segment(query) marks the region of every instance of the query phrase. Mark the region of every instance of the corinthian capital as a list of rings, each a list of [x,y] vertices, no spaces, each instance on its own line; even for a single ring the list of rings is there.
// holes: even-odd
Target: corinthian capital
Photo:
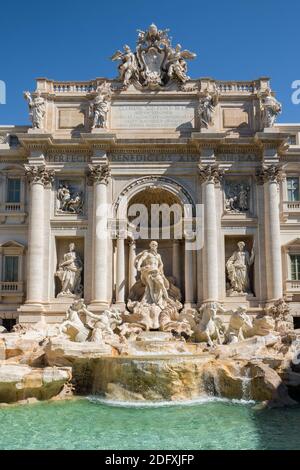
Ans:
[[[31,184],[41,184],[44,186],[50,186],[54,179],[55,170],[46,169],[46,165],[28,165],[24,164],[25,170],[25,174]]]
[[[216,165],[199,165],[199,174],[201,182],[211,182],[215,184],[219,183],[222,179],[224,175],[224,170],[218,167],[220,166]]]
[[[270,182],[274,182],[279,183],[283,181],[284,180],[286,176],[283,170],[281,165],[274,165],[276,164],[269,166],[264,165],[260,168],[258,170],[256,174],[257,183],[259,184],[263,184],[268,181]]]
[[[107,164],[89,165],[89,166],[89,171],[88,176],[89,184],[97,183],[101,183],[108,184],[111,175],[111,171],[109,165]]]

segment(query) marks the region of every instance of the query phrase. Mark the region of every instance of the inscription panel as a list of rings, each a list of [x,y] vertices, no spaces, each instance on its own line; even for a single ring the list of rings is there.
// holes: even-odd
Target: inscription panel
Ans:
[[[111,127],[115,129],[169,129],[179,130],[184,129],[194,129],[195,105],[189,102],[177,104],[167,104],[154,102],[150,102],[147,104],[133,103],[131,104],[113,103],[111,109]]]

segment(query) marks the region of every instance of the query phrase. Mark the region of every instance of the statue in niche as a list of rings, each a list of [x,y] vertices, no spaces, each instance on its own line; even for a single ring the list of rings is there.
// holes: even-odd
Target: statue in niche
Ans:
[[[282,105],[272,94],[272,93],[269,87],[265,92],[262,92],[258,94],[260,101],[261,119],[263,128],[269,128],[274,126],[277,116],[281,113],[282,109]]]
[[[144,330],[153,330],[168,331],[178,335],[190,336],[192,333],[189,323],[185,318],[181,318],[179,312],[183,308],[179,300],[180,296],[180,291],[169,282],[164,273],[163,263],[160,255],[157,250],[159,244],[155,241],[151,241],[149,249],[145,250],[136,257],[134,263],[137,270],[140,274],[140,279],[132,286],[127,304],[128,310],[132,313],[124,316],[124,320],[136,328],[140,327]]]
[[[163,263],[161,257],[157,252],[158,244],[156,241],[151,241],[150,245],[148,250],[145,250],[136,257],[135,264],[137,271],[141,273],[141,281],[145,287],[145,291],[141,302],[148,304],[155,304],[162,308],[164,308],[169,298],[167,290],[169,287],[169,283],[164,274],[163,267]]]
[[[249,200],[250,186],[243,183],[238,184],[230,183],[225,185],[225,211],[234,213],[249,212]]]
[[[41,92],[42,91],[38,90],[34,99],[29,91],[24,92],[24,98],[27,100],[30,112],[30,116],[32,123],[33,130],[34,129],[43,129],[43,125],[44,117],[46,112],[46,108],[45,99],[41,96]]]
[[[245,248],[245,243],[241,241],[237,243],[238,250],[234,252],[228,260],[226,264],[227,271],[230,284],[230,293],[234,295],[244,294],[251,293],[250,287],[249,272],[250,266],[253,264],[255,255],[254,252],[254,244],[250,254]]]
[[[107,114],[109,110],[111,97],[112,93],[110,83],[104,82],[98,86],[96,90],[97,94],[95,98],[92,102],[90,108],[90,113],[93,120],[92,125],[92,129],[97,128],[107,128]]]
[[[59,265],[56,275],[61,281],[61,290],[58,296],[76,296],[80,297],[83,292],[83,287],[81,283],[81,275],[83,267],[83,264],[81,259],[75,250],[75,243],[70,243],[68,252],[64,254],[63,261]]]
[[[64,213],[72,213],[81,214],[83,210],[83,197],[82,192],[76,192],[72,190],[69,185],[61,183],[57,191],[57,195],[58,211]]]
[[[200,98],[198,108],[198,113],[200,121],[200,127],[202,128],[206,128],[206,129],[214,124],[214,120],[213,119],[214,115],[215,107],[218,101],[218,94],[216,90],[212,93],[211,93],[206,89],[203,97]]]

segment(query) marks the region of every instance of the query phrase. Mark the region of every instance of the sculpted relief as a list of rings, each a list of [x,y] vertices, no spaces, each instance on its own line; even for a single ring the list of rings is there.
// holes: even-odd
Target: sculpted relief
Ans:
[[[231,181],[225,181],[225,211],[229,213],[237,214],[242,213],[246,213],[250,211],[250,184],[246,181],[241,182]]]
[[[82,214],[83,210],[83,205],[84,201],[83,197],[83,193],[81,190],[77,189],[72,185],[68,182],[63,182],[61,181],[57,190],[56,198],[57,204],[57,213],[62,214]]]
[[[174,81],[184,84],[189,78],[187,74],[187,65],[186,60],[194,59],[197,55],[187,50],[182,50],[181,45],[172,46],[171,41],[168,35],[168,30],[160,30],[152,23],[147,31],[138,30],[138,38],[135,52],[132,51],[128,45],[124,46],[123,51],[118,50],[111,58],[113,61],[118,60],[122,63],[118,66],[119,74],[119,80],[123,83],[123,87],[127,88],[131,82],[144,88],[159,89]]]

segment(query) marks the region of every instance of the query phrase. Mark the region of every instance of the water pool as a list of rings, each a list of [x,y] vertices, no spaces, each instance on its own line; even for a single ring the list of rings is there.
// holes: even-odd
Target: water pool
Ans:
[[[254,409],[254,404],[215,400],[206,400],[170,406],[141,406],[113,404],[95,399],[84,399],[71,401],[43,403],[31,405],[0,408],[0,449],[128,449],[132,450],[137,449],[165,450],[174,449],[182,450],[209,449],[300,449],[300,407],[286,409],[260,410]]]

